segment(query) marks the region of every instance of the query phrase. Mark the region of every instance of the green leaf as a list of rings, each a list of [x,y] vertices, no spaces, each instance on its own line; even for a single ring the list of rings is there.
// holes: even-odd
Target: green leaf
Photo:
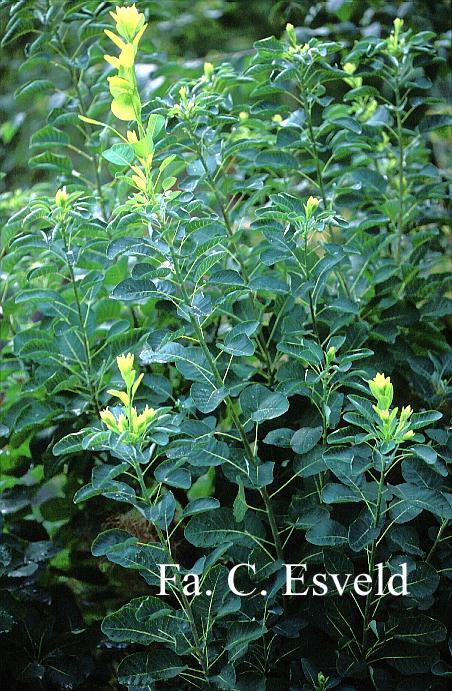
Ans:
[[[294,433],[292,429],[288,428],[281,428],[279,429],[273,430],[266,435],[263,440],[264,443],[275,446],[285,448],[291,448],[291,440]]]
[[[47,92],[50,92],[54,90],[55,86],[50,80],[44,79],[37,79],[26,83],[20,87],[16,91],[16,98],[21,99],[28,98],[37,94],[41,95]]]
[[[442,414],[438,411],[431,410],[418,413],[413,413],[410,419],[410,428],[414,430],[420,429],[432,423],[437,421],[443,417]]]
[[[452,126],[452,116],[445,114],[436,114],[424,117],[419,126],[419,129],[421,133],[427,132],[446,127]]]
[[[218,388],[209,382],[203,383],[195,382],[190,389],[190,394],[197,409],[204,413],[209,413],[214,411],[218,407],[228,394],[227,389],[224,387]]]
[[[349,395],[348,399],[352,405],[358,412],[363,418],[366,422],[373,423],[375,419],[375,414],[373,410],[371,402],[363,397],[354,395]],[[344,419],[348,421],[348,414],[344,414]]]
[[[114,98],[111,104],[111,109],[114,115],[119,119],[123,121],[130,121],[135,120],[135,109],[133,103],[133,99],[131,95],[124,93]]]
[[[241,393],[239,400],[242,411],[245,416],[258,423],[281,416],[289,409],[289,403],[287,399],[284,395],[277,392],[273,392],[261,384],[252,384]]]
[[[395,638],[419,645],[430,645],[440,643],[446,639],[447,633],[447,628],[443,623],[429,616],[419,613],[414,616],[402,616],[394,621],[395,629]]]
[[[12,18],[8,23],[6,30],[1,42],[1,46],[4,47],[18,40],[18,38],[35,30],[35,26],[32,17],[28,14],[15,13]]]
[[[418,444],[411,447],[411,451],[417,456],[419,457],[427,463],[431,465],[435,465],[438,455],[434,449],[431,446]]]
[[[429,598],[437,589],[440,582],[440,576],[431,565],[421,561],[417,563],[415,569],[408,573],[408,578],[407,589],[411,597],[421,601]]]
[[[117,529],[109,529],[99,534],[93,542],[91,549],[93,556],[103,556],[107,554],[109,550],[114,548],[116,546],[124,543],[131,538],[130,534],[123,530]]]
[[[180,657],[173,652],[163,648],[154,648],[151,652],[134,653],[122,660],[117,670],[117,677],[119,683],[129,687],[146,688],[153,685],[156,680],[164,680],[176,677],[187,668]]]
[[[162,181],[162,189],[165,191],[169,189],[174,186],[174,185],[177,181],[177,177],[171,176],[166,178]]]
[[[210,680],[215,686],[223,691],[233,691],[237,688],[236,685],[236,677],[235,670],[233,664],[226,664],[220,671],[217,675],[213,676]]]
[[[347,116],[345,117],[334,118],[331,122],[335,125],[351,131],[357,134],[361,134],[362,128],[359,122],[353,118]]]
[[[166,292],[160,291],[152,281],[147,279],[143,280],[128,278],[123,281],[115,287],[111,296],[114,300],[133,301],[139,301],[153,299],[163,299],[169,295]]]
[[[267,54],[274,58],[274,54],[278,54],[282,52],[285,47],[283,43],[273,36],[259,40],[254,43],[254,48],[260,55],[265,56]]]
[[[259,542],[259,538],[263,537],[261,524],[253,513],[246,516],[244,521],[237,523],[234,518],[233,513],[230,509],[224,508],[220,508],[209,514],[196,515],[191,519],[184,532],[186,539],[193,545],[197,547],[213,547],[228,541],[244,547],[253,547]]]
[[[273,476],[273,472],[275,464],[272,462],[263,462],[249,463],[244,454],[231,450],[232,459],[223,466],[222,471],[230,481],[239,484],[242,482],[245,488],[256,489],[260,489],[271,484],[274,480]]]
[[[301,428],[294,433],[291,439],[290,444],[294,451],[299,454],[304,454],[312,450],[321,438],[323,432],[322,427],[309,427]]]
[[[380,527],[374,527],[374,516],[371,510],[366,506],[350,525],[348,538],[350,547],[354,552],[360,552],[368,545],[378,537],[380,533]]]
[[[119,143],[102,152],[102,157],[111,163],[122,168],[130,165],[135,160],[135,154],[132,147],[128,144],[122,143],[124,144]]]
[[[267,292],[273,294],[285,294],[289,292],[290,286],[282,279],[270,274],[263,275],[254,277],[249,283],[249,288],[254,291],[259,292]]]
[[[452,519],[452,503],[448,502],[444,494],[436,490],[426,487],[422,487],[408,483],[404,483],[391,487],[394,494],[418,509],[424,509],[432,513],[442,519]]]
[[[48,125],[33,133],[30,140],[30,149],[43,148],[61,148],[68,144],[70,140],[67,134],[56,128],[50,125]]]
[[[220,502],[216,499],[212,497],[202,497],[190,501],[183,510],[182,515],[184,517],[186,517],[205,512],[214,510],[220,508]]]
[[[263,637],[267,631],[266,626],[258,622],[250,622],[234,622],[228,631],[225,646],[225,650],[229,651],[229,659],[234,660],[244,655],[250,643]]]
[[[220,270],[222,271],[217,271],[212,274],[209,279],[209,282],[215,284],[228,286],[239,287],[245,286],[245,282],[238,272],[231,270]]]
[[[29,161],[30,167],[34,169],[46,170],[62,174],[70,174],[72,170],[72,165],[69,157],[61,154],[54,153],[50,151],[47,151],[32,157]]]
[[[297,343],[292,343],[287,341],[278,343],[277,345],[278,351],[288,354],[295,358],[300,360],[305,363],[315,365],[322,365],[324,358],[322,349],[316,344],[307,339],[303,339],[303,344]]]
[[[317,474],[326,470],[327,468],[324,459],[324,450],[320,445],[316,446],[310,451],[302,455],[298,456],[294,459],[294,472],[301,477],[312,477]]]
[[[382,193],[386,190],[387,183],[381,174],[367,168],[355,170],[352,173],[353,178],[360,184],[363,190],[367,191],[371,194],[376,191]]]
[[[254,354],[255,348],[253,343],[245,333],[231,335],[227,334],[223,343],[219,343],[218,347],[222,350],[235,357],[250,356]]]
[[[54,446],[52,450],[53,454],[57,456],[74,453],[78,451],[82,450],[82,442],[85,437],[85,432],[81,432],[73,433],[66,436],[59,440]]]
[[[159,482],[164,483],[169,486],[184,489],[189,489],[191,485],[191,476],[189,471],[185,468],[178,467],[177,462],[169,460],[159,464],[159,465],[154,472],[155,479]]]
[[[347,531],[341,524],[336,521],[328,518],[322,520],[309,529],[306,534],[306,540],[312,544],[322,546],[339,546],[347,543]]]
[[[146,130],[146,134],[153,140],[155,140],[164,127],[166,123],[165,119],[162,115],[158,114],[151,114],[149,117],[148,124]]]
[[[190,450],[187,456],[188,463],[195,467],[212,467],[221,465],[227,462],[229,455],[229,446],[224,442],[220,442],[210,436],[207,440],[190,445]]]
[[[246,514],[248,507],[246,500],[243,484],[240,480],[239,482],[239,486],[237,495],[234,501],[233,508],[233,513],[235,520],[239,523],[243,520]]]
[[[322,501],[328,504],[343,503],[358,502],[362,501],[362,496],[356,491],[345,485],[337,483],[327,483],[322,490]]]
[[[102,623],[102,632],[111,640],[118,642],[127,642],[148,645],[152,642],[160,640],[161,636],[159,635],[160,619],[169,615],[173,611],[172,607],[155,597],[141,597],[133,600],[116,611],[106,616]],[[138,620],[138,611],[143,615],[144,611],[147,617],[141,616]],[[142,605],[145,605],[145,610],[142,609]]]
[[[190,501],[193,501],[200,498],[209,497],[215,492],[215,468],[209,468],[208,472],[200,476],[192,485],[190,489],[187,493],[187,496]]]
[[[265,168],[273,168],[277,170],[281,169],[286,170],[296,170],[299,166],[297,159],[293,155],[286,152],[278,151],[265,151],[258,154],[256,161],[257,166]]]
[[[424,674],[429,673],[433,662],[437,659],[438,655],[437,651],[433,648],[420,648],[414,645],[400,641],[393,641],[380,649],[380,654],[385,656],[388,664],[405,676],[417,674]]]
[[[151,507],[142,508],[138,505],[141,511],[150,522],[156,525],[163,530],[168,530],[169,527],[173,520],[176,508],[176,502],[172,492],[168,491],[160,500]]]

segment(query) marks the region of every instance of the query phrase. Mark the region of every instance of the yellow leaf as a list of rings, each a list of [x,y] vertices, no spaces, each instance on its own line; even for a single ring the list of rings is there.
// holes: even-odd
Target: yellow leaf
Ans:
[[[134,64],[135,54],[135,47],[131,44],[126,44],[122,50],[119,56],[119,65],[124,68],[128,69],[132,68]]]
[[[116,75],[108,78],[109,87],[112,97],[116,99],[124,94],[130,96],[132,89],[132,87],[127,80]]]
[[[96,125],[104,126],[102,122],[96,120],[83,115],[78,115],[78,117],[80,120],[89,124]]]
[[[110,64],[116,69],[119,69],[120,65],[119,59],[116,57],[109,55],[104,55],[104,60]]]
[[[112,100],[111,109],[113,113],[118,119],[126,121],[135,120],[135,112],[133,106],[131,97],[127,94],[122,94]]]
[[[107,391],[107,393],[120,399],[122,403],[126,406],[128,406],[130,401],[129,397],[126,392],[112,389]]]
[[[132,179],[135,184],[141,191],[146,192],[147,184],[146,186],[146,181],[145,181],[140,177],[136,175],[132,175]]]
[[[125,46],[126,45],[123,40],[111,31],[106,29],[104,31],[105,33],[110,39],[118,47],[122,50]]]

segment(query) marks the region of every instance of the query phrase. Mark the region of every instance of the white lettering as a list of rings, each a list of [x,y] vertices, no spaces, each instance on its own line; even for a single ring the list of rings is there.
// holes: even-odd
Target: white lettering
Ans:
[[[255,589],[247,593],[242,592],[236,589],[235,584],[235,574],[238,569],[242,567],[246,567],[254,573],[256,572],[255,564],[248,564],[242,563],[234,566],[230,571],[228,577],[228,585],[231,592],[238,596],[245,597],[250,596],[257,590]]]
[[[370,574],[361,573],[363,574],[358,574],[354,580],[354,587],[353,585],[355,591],[358,595],[365,596],[370,594],[372,590],[372,578]],[[366,589],[360,588],[361,584],[366,584],[366,583],[370,585],[370,587]]]
[[[339,580],[339,574],[329,574],[333,581],[335,585],[339,595],[342,596],[344,593],[352,574],[346,574],[346,578],[344,583],[343,586],[341,584]]]
[[[407,581],[407,564],[402,562],[401,567],[401,574],[395,574],[388,579],[388,592],[395,596],[401,596],[399,595],[408,596]],[[395,579],[401,579],[401,583],[402,585],[401,590],[396,590],[393,585]]]
[[[292,567],[299,567],[306,572],[307,567],[306,564],[285,564],[286,574],[286,588],[285,595],[305,595],[308,593],[308,589],[300,593],[296,593],[292,592],[292,582],[299,581],[304,584],[304,573],[301,577],[296,577],[292,576]]]
[[[320,596],[328,594],[328,587],[325,582],[327,575],[326,573],[318,573],[313,576],[313,586],[314,584],[313,595],[316,596]],[[316,591],[316,587],[320,588],[320,592]]]
[[[166,568],[175,568],[179,571],[181,567],[177,564],[159,564],[160,584],[160,588],[159,595],[167,595],[166,588],[165,590],[166,583],[176,583],[176,576],[171,577],[166,575]]]
[[[182,582],[187,584],[183,586],[183,590],[184,594],[188,596],[195,595],[197,596],[201,594],[199,586],[200,582],[199,576],[196,574],[190,573],[183,576]]]

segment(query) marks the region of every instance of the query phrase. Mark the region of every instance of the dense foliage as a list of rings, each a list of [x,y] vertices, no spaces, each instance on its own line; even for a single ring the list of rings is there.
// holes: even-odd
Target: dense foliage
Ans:
[[[452,120],[443,101],[445,44],[430,6],[415,2],[418,12],[401,20],[393,3],[264,3],[268,16],[250,2],[249,12],[229,11],[225,2],[144,2],[117,8],[110,2],[27,0],[0,4],[8,21],[2,44],[13,52],[26,39],[15,111],[2,129],[7,190],[1,197],[2,359],[0,606],[0,677],[10,689],[288,689],[446,690],[451,671],[447,623],[450,617],[450,443],[447,430],[451,361],[446,329],[450,313],[446,148]],[[345,574],[375,573],[379,563],[386,581],[407,568],[408,596],[375,587],[359,597]],[[304,597],[285,595],[285,563],[306,564]],[[178,564],[168,596],[158,595],[161,564]],[[337,574],[326,596],[316,597],[313,573]],[[228,588],[228,571],[240,563],[236,581],[243,597]],[[205,50],[236,51],[193,61],[203,41]],[[19,161],[31,126],[29,158]],[[232,28],[226,45],[220,41],[228,17]],[[195,595],[190,573],[199,576],[201,594]]]

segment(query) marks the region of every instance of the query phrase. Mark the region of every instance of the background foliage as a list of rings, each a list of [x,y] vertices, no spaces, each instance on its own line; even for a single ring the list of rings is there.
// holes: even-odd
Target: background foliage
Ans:
[[[4,70],[1,197],[2,361],[0,608],[1,678],[11,689],[59,688],[382,689],[445,689],[451,673],[446,625],[450,615],[450,565],[447,420],[450,389],[447,178],[450,119],[447,104],[447,2],[262,2],[184,1],[137,3],[149,22],[135,63],[155,175],[144,191],[132,186],[129,167],[142,154],[108,128],[78,119],[80,114],[125,131],[111,113],[104,53],[114,50],[102,29],[112,29],[111,2],[24,0],[0,3],[4,25],[2,64]],[[382,561],[388,574],[407,562],[411,597],[282,598],[280,560],[306,562],[316,571],[358,573]],[[135,354],[135,372],[144,374],[134,401],[141,412],[145,403],[159,412],[138,438],[108,431],[98,418],[102,407],[120,412],[109,390],[124,388],[114,358],[129,351]],[[411,404],[413,438],[401,442],[371,406],[376,403],[366,382],[380,370],[392,377],[397,408]],[[155,563],[172,560],[201,574],[213,597],[156,599]],[[267,597],[233,598],[225,586],[225,568],[246,560],[258,564],[258,574],[242,586],[267,590]],[[399,39],[391,35],[395,17],[404,17]],[[55,192],[66,184],[69,200],[56,203]]]

